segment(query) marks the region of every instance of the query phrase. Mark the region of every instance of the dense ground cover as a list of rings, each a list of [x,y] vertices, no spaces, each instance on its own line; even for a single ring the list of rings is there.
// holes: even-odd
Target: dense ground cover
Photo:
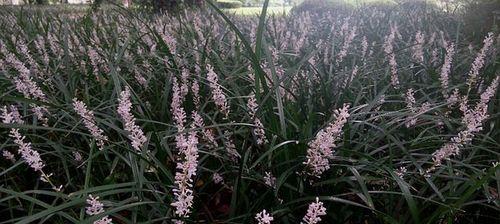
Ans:
[[[261,11],[262,11],[262,7],[240,7],[242,8],[230,9],[226,9],[223,11],[229,13],[227,14],[232,14],[245,16],[249,15],[251,16],[260,15]],[[276,15],[286,14],[290,12],[293,7],[291,6],[276,6],[274,7],[268,7],[268,14],[278,14]]]
[[[397,5],[385,6],[378,5],[335,11],[290,13],[286,16],[225,17],[218,11],[186,11],[173,15],[153,15],[116,9],[86,14],[59,13],[55,10],[18,10],[10,8],[0,10],[0,146],[3,157],[0,161],[0,223],[93,223],[268,223],[273,216],[273,223],[409,223],[498,222],[500,178],[499,161],[500,136],[498,59],[499,37],[495,32],[473,40],[463,32],[460,20],[431,7]]]

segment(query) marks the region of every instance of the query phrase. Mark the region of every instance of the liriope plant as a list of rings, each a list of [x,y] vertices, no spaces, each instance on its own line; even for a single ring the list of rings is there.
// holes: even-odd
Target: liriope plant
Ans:
[[[471,39],[460,31],[460,20],[435,8],[421,9],[409,14],[405,5],[375,6],[367,5],[341,12],[294,12],[287,15],[267,15],[267,0],[260,15],[247,17],[229,16],[208,1],[206,9],[191,9],[175,14],[155,14],[111,8],[89,14],[58,9],[1,9],[0,58],[1,151],[0,170],[0,223],[325,223],[348,222],[418,223],[498,221],[498,151],[500,135],[497,126],[499,121],[498,92],[498,34],[493,32],[480,40]]]

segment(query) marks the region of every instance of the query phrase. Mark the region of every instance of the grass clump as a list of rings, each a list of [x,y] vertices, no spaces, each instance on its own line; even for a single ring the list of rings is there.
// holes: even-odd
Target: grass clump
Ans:
[[[91,14],[62,14],[48,10],[44,12],[11,8],[0,10],[0,64],[0,134],[0,147],[4,158],[0,160],[0,222],[91,223],[98,220],[104,223],[266,223],[272,218],[274,223],[297,223],[320,219],[324,223],[383,223],[498,222],[498,211],[500,123],[498,84],[498,34],[492,33],[474,40],[464,34],[462,20],[431,7],[411,13],[403,4],[389,7],[368,5],[334,12],[303,11],[281,16],[268,16],[265,9],[259,16],[227,16],[219,10],[188,10],[174,15],[131,12],[116,8]]]

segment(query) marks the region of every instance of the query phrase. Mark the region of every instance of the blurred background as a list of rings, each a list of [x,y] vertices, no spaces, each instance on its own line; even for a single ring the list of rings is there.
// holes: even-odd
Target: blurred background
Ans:
[[[468,32],[482,36],[488,31],[493,29],[500,19],[500,0],[269,0],[268,14],[286,14],[291,12],[314,11],[347,10],[364,5],[397,6],[405,5],[410,8],[415,7],[427,7],[438,8],[452,15],[461,17],[464,20],[465,28]],[[93,5],[94,8],[101,7],[114,7],[118,6],[137,9],[150,9],[156,11],[162,11],[177,12],[184,8],[195,7],[209,7],[204,0],[0,0],[0,5],[35,6],[47,5],[63,7],[71,7],[72,10],[84,9]],[[216,0],[215,2],[218,7],[223,8],[225,12],[240,15],[252,15],[259,14],[265,1],[263,0]]]

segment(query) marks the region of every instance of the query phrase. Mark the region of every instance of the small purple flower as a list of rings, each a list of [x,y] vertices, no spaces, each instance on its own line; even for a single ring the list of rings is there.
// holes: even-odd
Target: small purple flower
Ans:
[[[271,214],[267,213],[267,212],[265,209],[260,212],[256,214],[255,219],[257,220],[258,224],[270,224],[274,219]]]
[[[307,151],[307,160],[303,163],[306,165],[307,173],[312,176],[320,177],[323,172],[327,171],[330,167],[329,160],[333,158],[333,149],[337,146],[336,142],[339,140],[342,133],[342,128],[347,122],[348,117],[350,116],[348,112],[349,105],[345,104],[342,109],[335,110],[336,120],[330,124],[324,129],[318,132],[315,139],[308,143],[309,147]]]
[[[104,142],[108,140],[107,136],[103,135],[104,131],[97,126],[96,123],[93,111],[87,109],[87,107],[83,102],[78,100],[75,97],[73,100],[73,105],[74,109],[80,116],[83,120],[83,122],[85,126],[96,140],[99,150],[103,149],[105,143]]]
[[[140,151],[147,139],[142,130],[135,122],[136,120],[131,112],[132,104],[130,99],[131,95],[129,87],[125,87],[125,90],[120,93],[118,112],[122,119],[124,124],[125,130],[129,133],[128,136],[130,138],[132,146],[135,150]]]
[[[318,197],[316,197],[316,202],[311,203],[308,208],[307,213],[303,218],[303,222],[300,223],[303,224],[316,224],[320,222],[321,220],[321,216],[327,215],[326,214],[326,208],[324,207],[322,202],[320,202]]]

